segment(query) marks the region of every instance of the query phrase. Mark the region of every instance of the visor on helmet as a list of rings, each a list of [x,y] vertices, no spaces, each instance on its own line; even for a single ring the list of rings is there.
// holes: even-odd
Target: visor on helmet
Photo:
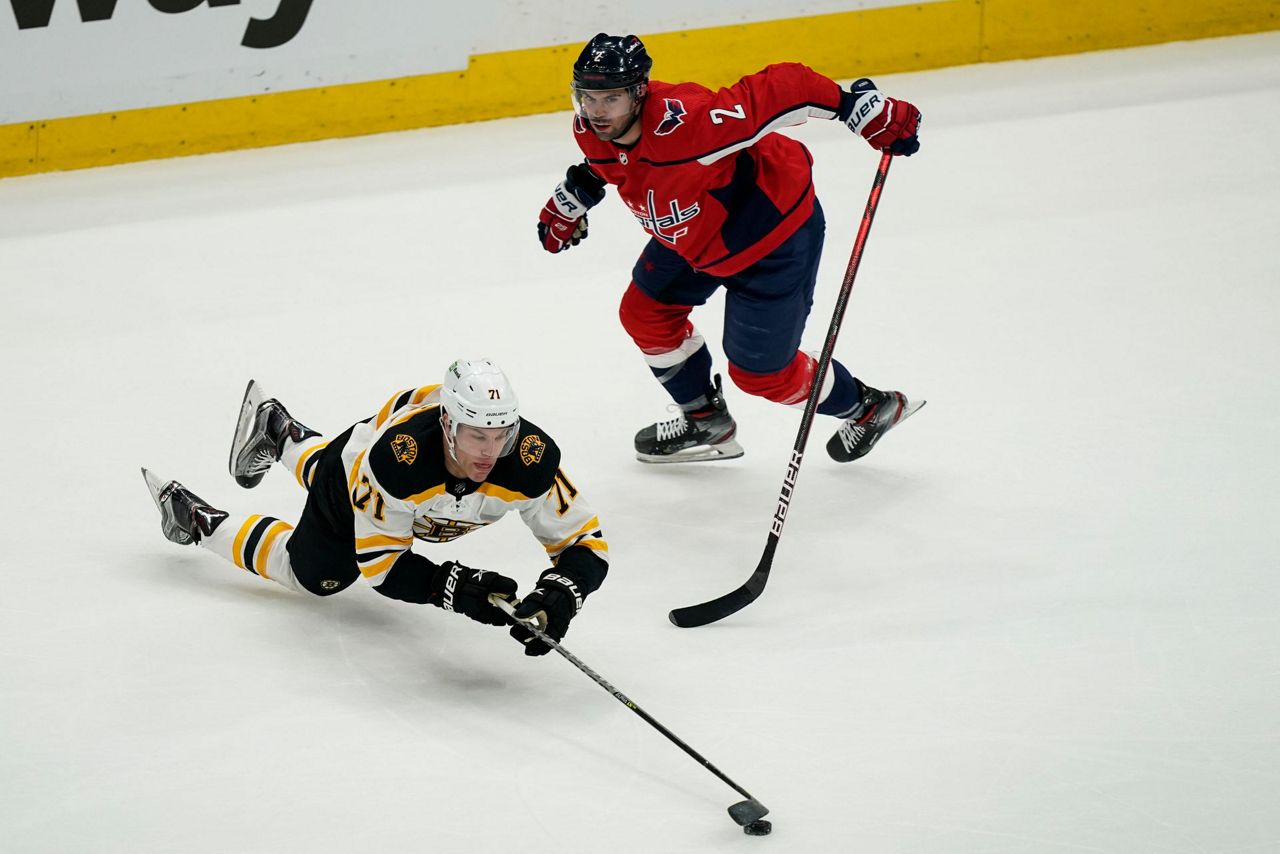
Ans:
[[[636,84],[625,88],[601,90],[597,89],[571,88],[571,96],[574,110],[583,120],[612,121],[632,114],[640,98],[640,88],[645,84]]]
[[[483,428],[467,424],[450,426],[451,439],[456,448],[470,456],[477,457],[491,456],[502,457],[511,453],[514,449],[520,430],[518,422],[507,427]]]

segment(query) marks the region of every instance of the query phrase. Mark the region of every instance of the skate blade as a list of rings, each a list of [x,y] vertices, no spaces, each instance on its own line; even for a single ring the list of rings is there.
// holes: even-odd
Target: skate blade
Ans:
[[[730,439],[713,445],[696,446],[670,455],[648,455],[637,452],[636,457],[639,461],[649,464],[665,464],[727,460],[744,456],[744,450],[736,439]]]
[[[164,488],[168,485],[168,481],[163,481],[146,468],[142,466],[141,471],[152,498],[158,509],[161,509],[161,500],[160,495]]]
[[[261,388],[252,378],[247,385],[238,418],[229,456],[228,468],[230,475],[235,476],[235,461],[239,450],[248,439],[254,423],[257,410],[266,399]]]
[[[169,487],[174,485],[176,481],[166,481],[159,478],[152,472],[142,466],[141,471],[154,503],[161,516],[162,532],[167,539],[182,545],[190,544],[194,541],[190,536],[178,529],[171,530],[167,527],[162,495]]]
[[[921,400],[917,402],[909,402],[902,415],[894,425],[900,424],[924,406],[928,400]]]

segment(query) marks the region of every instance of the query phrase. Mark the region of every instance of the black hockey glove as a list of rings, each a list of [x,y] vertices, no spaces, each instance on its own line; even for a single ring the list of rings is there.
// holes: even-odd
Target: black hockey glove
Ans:
[[[505,599],[513,598],[518,588],[517,582],[496,572],[474,569],[453,561],[447,561],[438,568],[432,581],[431,602],[447,611],[459,613],[484,624],[502,626],[510,624],[511,620],[503,611],[489,602],[489,594],[495,594]]]
[[[543,572],[535,590],[523,599],[514,611],[514,617],[518,620],[533,618],[544,626],[543,631],[558,643],[565,636],[570,622],[581,609],[585,597],[576,581],[554,569]],[[518,623],[510,629],[511,636],[525,645],[525,655],[538,656],[548,653],[551,648],[539,639],[526,627]]]
[[[576,164],[568,168],[564,182],[558,185],[540,213],[538,227],[539,241],[547,252],[557,253],[576,245],[587,236],[587,211],[605,197],[605,181],[583,164]]]

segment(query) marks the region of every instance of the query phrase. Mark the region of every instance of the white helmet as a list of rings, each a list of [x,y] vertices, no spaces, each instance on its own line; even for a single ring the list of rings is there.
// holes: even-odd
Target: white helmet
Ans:
[[[488,359],[460,360],[452,363],[447,370],[440,392],[442,420],[451,452],[456,438],[458,426],[463,424],[479,428],[508,428],[508,435],[500,456],[505,456],[514,448],[520,425],[518,399],[503,371]]]

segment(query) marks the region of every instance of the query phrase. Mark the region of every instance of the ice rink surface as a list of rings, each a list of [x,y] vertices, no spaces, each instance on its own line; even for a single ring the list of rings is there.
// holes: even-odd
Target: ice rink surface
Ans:
[[[837,352],[865,380],[930,402],[863,461],[839,467],[820,449],[836,422],[817,423],[767,593],[739,616],[700,630],[674,629],[665,612],[736,588],[758,562],[800,414],[729,390],[746,457],[701,467],[646,467],[632,459],[630,437],[668,403],[617,321],[616,306],[644,237],[614,196],[591,214],[591,239],[563,256],[544,255],[534,237],[535,214],[576,153],[564,114],[0,181],[0,382],[5,404],[4,593],[0,603],[0,850],[7,852],[854,852],[1199,854],[1280,851],[1280,430],[1280,33],[886,77],[880,87],[923,108],[922,152],[891,170]],[[566,637],[568,647],[772,809],[773,836],[750,839],[723,812],[738,796],[558,656],[527,660],[504,633],[431,608],[388,601],[362,584],[328,600],[309,600],[163,538],[138,466],[180,479],[218,507],[296,519],[304,495],[282,470],[250,494],[235,486],[224,466],[243,384],[254,376],[305,422],[331,435],[373,412],[393,389],[433,382],[455,356],[490,356],[508,369],[528,415],[564,447],[564,468],[600,512],[614,567]],[[819,349],[878,158],[837,123],[813,122],[794,131],[813,151],[829,241],[805,346]],[[425,554],[507,572],[528,588],[546,563],[518,517]],[[720,298],[693,315],[711,342],[720,340]]]

